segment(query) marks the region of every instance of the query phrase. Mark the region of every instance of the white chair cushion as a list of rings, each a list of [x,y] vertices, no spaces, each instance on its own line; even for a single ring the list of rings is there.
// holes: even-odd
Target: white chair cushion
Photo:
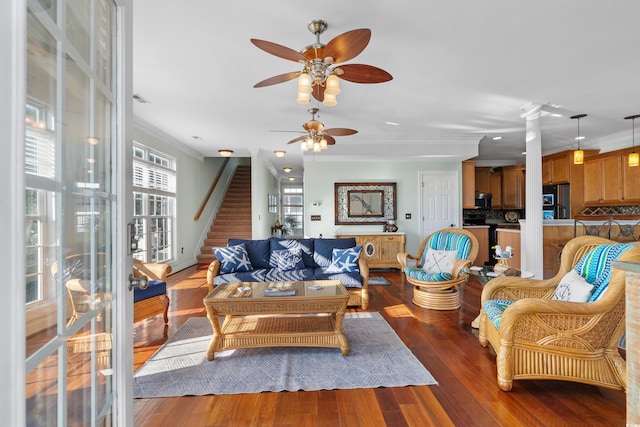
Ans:
[[[562,278],[556,290],[552,299],[556,300],[576,302],[587,302],[592,293],[593,285],[588,283],[578,272],[572,269]]]
[[[453,263],[456,259],[458,251],[456,250],[437,250],[430,248],[428,248],[425,258],[423,269],[427,274],[444,273],[451,273]]]

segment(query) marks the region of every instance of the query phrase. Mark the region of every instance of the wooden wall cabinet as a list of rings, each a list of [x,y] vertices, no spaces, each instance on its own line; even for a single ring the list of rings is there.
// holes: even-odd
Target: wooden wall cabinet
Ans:
[[[402,268],[397,259],[397,254],[401,252],[405,252],[406,237],[404,233],[374,233],[372,234],[347,234],[335,235],[339,238],[348,238],[352,237],[356,239],[356,245],[362,245],[362,255],[367,261],[369,268]]]
[[[620,204],[624,199],[622,186],[623,182],[622,157],[618,154],[612,154],[584,161],[584,204],[587,206],[614,206]]]
[[[514,166],[507,166],[502,168],[502,209],[524,209],[525,205],[525,169],[524,165],[518,165]]]
[[[640,166],[633,167],[629,167],[628,163],[627,155],[623,155],[622,161],[624,165],[623,177],[624,181],[624,202],[631,204],[640,204]]]
[[[471,209],[475,208],[475,161],[462,161],[462,181],[463,203],[463,209]]]
[[[549,185],[570,183],[571,175],[572,151],[560,153],[559,155],[553,155],[544,157],[542,161],[542,179],[543,185]]]
[[[494,170],[490,176],[490,192],[492,195],[492,208],[498,210],[502,208],[502,170]]]
[[[490,255],[489,250],[489,226],[478,226],[474,227],[472,226],[470,227],[464,227],[465,230],[475,235],[478,240],[479,247],[478,254],[473,264],[473,265],[478,266],[484,266],[489,260]]]
[[[491,193],[490,187],[491,167],[475,167],[475,193]]]

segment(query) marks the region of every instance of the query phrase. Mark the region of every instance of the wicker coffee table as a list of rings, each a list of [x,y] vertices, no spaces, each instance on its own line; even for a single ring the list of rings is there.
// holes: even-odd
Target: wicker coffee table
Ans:
[[[349,296],[341,282],[332,280],[289,282],[234,282],[218,285],[203,301],[213,329],[213,336],[207,352],[207,360],[213,360],[216,351],[244,348],[287,346],[322,347],[339,348],[345,357],[349,352],[349,346],[342,330],[342,324]],[[290,293],[295,294],[281,296],[279,292]],[[282,289],[270,293],[268,289]],[[221,325],[221,315],[225,317]]]

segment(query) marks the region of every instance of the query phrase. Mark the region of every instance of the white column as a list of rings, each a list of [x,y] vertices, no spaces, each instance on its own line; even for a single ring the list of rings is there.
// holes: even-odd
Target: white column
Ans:
[[[541,148],[542,142],[540,125],[541,105],[534,105],[521,115],[526,121],[526,176],[525,187],[526,219],[521,229],[521,269],[532,272],[536,279],[542,279],[544,267],[543,258],[543,239],[542,196],[542,152]]]

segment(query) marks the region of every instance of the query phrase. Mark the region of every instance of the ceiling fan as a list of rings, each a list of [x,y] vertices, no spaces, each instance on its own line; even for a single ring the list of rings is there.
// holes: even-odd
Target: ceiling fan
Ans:
[[[254,45],[270,54],[292,61],[301,63],[304,67],[302,71],[292,72],[271,77],[255,84],[254,88],[269,86],[298,78],[298,103],[307,105],[310,101],[310,94],[319,101],[328,106],[337,105],[336,95],[340,94],[339,79],[357,83],[379,83],[389,81],[393,78],[388,72],[374,66],[362,64],[355,64],[335,65],[352,59],[363,51],[368,44],[371,36],[371,29],[358,29],[346,32],[330,40],[326,45],[320,42],[320,36],[328,27],[327,21],[315,20],[307,25],[308,30],[316,35],[316,43],[307,46],[299,52],[279,44],[257,39],[250,39]]]
[[[327,149],[329,145],[333,145],[337,142],[334,137],[339,136],[346,136],[355,134],[359,131],[346,128],[335,128],[325,129],[323,123],[315,119],[315,116],[318,112],[318,108],[309,108],[308,111],[312,114],[312,119],[302,125],[304,132],[300,132],[305,134],[293,139],[286,144],[290,144],[302,141],[302,150],[305,151],[311,150],[314,152],[319,152]]]

